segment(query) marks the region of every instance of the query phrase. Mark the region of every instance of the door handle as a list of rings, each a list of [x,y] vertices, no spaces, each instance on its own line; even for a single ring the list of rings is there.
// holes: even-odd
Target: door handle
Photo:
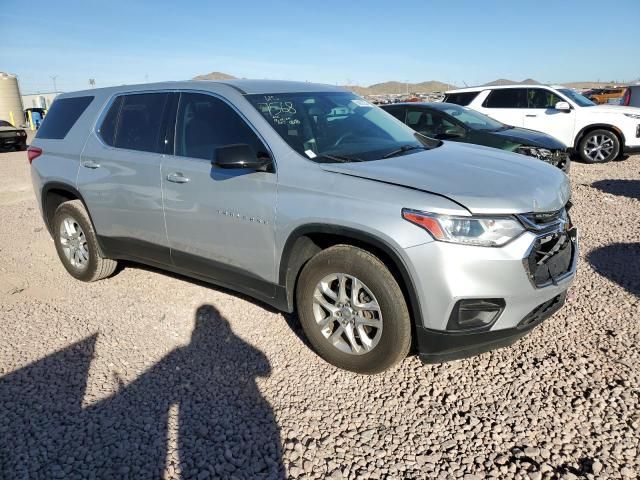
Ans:
[[[534,117],[538,117],[537,116],[536,114],[527,114],[524,116],[532,118]]]
[[[100,167],[100,165],[98,162],[91,160],[83,160],[81,163],[83,167],[89,168],[92,169],[96,169]]]
[[[167,175],[166,180],[175,183],[180,183],[180,184],[189,182],[189,178],[184,176],[181,172],[172,172]]]

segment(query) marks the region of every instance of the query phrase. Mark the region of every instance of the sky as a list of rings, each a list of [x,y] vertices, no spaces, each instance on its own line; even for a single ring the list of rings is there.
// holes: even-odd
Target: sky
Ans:
[[[84,0],[28,1],[0,0],[0,71],[18,74],[22,94],[53,91],[54,76],[57,90],[68,91],[89,88],[89,78],[95,79],[96,87],[184,79],[216,70],[240,77],[314,81],[323,83],[368,85],[391,80],[414,82],[437,80],[456,85],[475,85],[501,78],[521,80],[529,77],[548,84],[575,81],[630,81],[640,78],[636,19],[640,18],[640,0],[618,0],[614,5],[592,0],[555,2],[550,0],[351,1],[347,0],[246,1]]]

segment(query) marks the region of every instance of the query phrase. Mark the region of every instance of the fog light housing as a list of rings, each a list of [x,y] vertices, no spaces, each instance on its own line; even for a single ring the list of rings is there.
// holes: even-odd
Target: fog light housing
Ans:
[[[495,298],[493,299],[466,299],[460,300],[455,304],[450,316],[447,326],[447,331],[488,330],[495,322],[505,308],[505,299]]]

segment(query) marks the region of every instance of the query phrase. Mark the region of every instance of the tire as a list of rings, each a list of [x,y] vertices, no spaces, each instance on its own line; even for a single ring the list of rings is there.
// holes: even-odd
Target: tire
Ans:
[[[63,265],[70,275],[79,280],[87,282],[91,282],[108,277],[115,271],[118,263],[114,260],[105,258],[101,255],[93,225],[85,208],[80,200],[66,201],[59,205],[54,214],[52,225],[52,231],[57,253]],[[77,256],[73,254],[77,250]]]
[[[578,146],[578,151],[581,159],[586,163],[592,164],[595,163],[605,163],[616,159],[620,153],[620,141],[616,134],[610,130],[600,129],[587,132],[581,139]]]
[[[400,286],[386,266],[377,257],[362,249],[346,245],[337,245],[322,251],[315,256],[304,266],[296,286],[296,302],[300,321],[307,338],[317,353],[328,362],[340,368],[363,374],[375,374],[390,368],[406,357],[411,346],[411,323],[408,308]],[[345,305],[340,300],[340,284],[342,278],[344,282],[344,298],[349,297]],[[363,310],[363,307],[377,305],[378,309]],[[354,284],[357,292],[355,302],[352,297]],[[359,349],[353,349],[353,340]],[[324,292],[330,292],[333,297],[327,296]]]

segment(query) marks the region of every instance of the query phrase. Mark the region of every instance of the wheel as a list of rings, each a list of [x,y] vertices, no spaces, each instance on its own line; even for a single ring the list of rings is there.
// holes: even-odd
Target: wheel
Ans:
[[[118,262],[101,256],[94,229],[88,214],[81,201],[74,200],[65,202],[58,206],[54,214],[52,231],[57,252],[60,259],[67,271],[76,279],[88,282],[94,281],[108,277],[114,272]]]
[[[336,245],[320,252],[307,263],[300,274],[296,290],[297,309],[303,329],[309,341],[320,356],[337,367],[363,374],[372,374],[384,371],[402,360],[408,353],[411,342],[411,328],[409,312],[401,289],[394,277],[384,264],[377,257],[362,249],[346,245]]]
[[[589,132],[583,136],[579,143],[579,151],[581,159],[587,163],[604,163],[616,159],[620,152],[620,142],[617,136],[612,131],[601,129],[597,129]]]

